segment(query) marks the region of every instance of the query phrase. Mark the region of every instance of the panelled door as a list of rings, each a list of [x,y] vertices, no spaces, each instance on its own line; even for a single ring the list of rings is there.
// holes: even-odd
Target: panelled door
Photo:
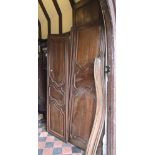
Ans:
[[[69,81],[68,76],[69,62],[68,64],[69,46],[69,37],[68,33],[63,35],[52,35],[49,37],[48,46],[48,73],[47,77],[48,81],[48,90],[47,101],[48,99],[47,108],[47,127],[48,131],[57,137],[65,141],[69,140],[68,139],[68,133],[67,135],[68,129],[68,92],[69,90],[68,85]]]
[[[74,37],[73,42],[74,40],[75,45],[72,50],[73,54],[72,67],[72,74],[70,98],[70,111],[69,115],[70,121],[69,141],[73,144],[81,148],[85,149],[87,145],[93,124],[94,119],[95,115],[96,105],[96,95],[94,77],[94,62],[95,58],[99,56],[100,36],[100,27],[101,26],[98,25],[94,26],[88,26],[75,28],[73,31]]]

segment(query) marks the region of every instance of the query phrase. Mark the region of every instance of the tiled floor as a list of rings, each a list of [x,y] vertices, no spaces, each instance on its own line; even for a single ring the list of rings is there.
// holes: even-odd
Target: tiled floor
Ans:
[[[83,151],[78,148],[74,146],[69,143],[65,143],[61,141],[47,132],[46,129],[46,123],[44,118],[43,120],[43,115],[39,114],[38,121],[38,155],[82,155],[84,154]]]

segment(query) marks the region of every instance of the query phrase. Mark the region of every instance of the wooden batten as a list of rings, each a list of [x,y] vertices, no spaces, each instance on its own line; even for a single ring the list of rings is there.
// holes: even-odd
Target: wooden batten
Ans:
[[[48,26],[48,37],[51,33],[51,21],[46,9],[42,1],[43,0],[38,0],[40,6],[47,20]]]
[[[59,16],[59,34],[62,34],[62,15],[61,10],[58,4],[57,0],[52,0],[57,12]]]
[[[38,18],[38,29],[39,33],[38,31],[39,35],[38,33],[38,39],[42,39],[42,33],[41,28],[41,24]]]

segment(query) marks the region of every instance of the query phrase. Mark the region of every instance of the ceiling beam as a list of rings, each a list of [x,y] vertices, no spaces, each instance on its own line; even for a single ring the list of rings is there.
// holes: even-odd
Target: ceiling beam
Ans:
[[[39,32],[39,37],[38,35],[39,39],[42,39],[42,35],[41,26],[40,20],[38,18],[38,22]]]
[[[59,33],[62,34],[62,13],[57,1],[58,0],[52,0],[57,12],[59,16]]]
[[[43,3],[42,0],[38,0],[41,8],[47,20],[48,26],[48,37],[51,33],[51,21],[49,16]]]
[[[75,4],[74,0],[69,0],[72,7],[73,9]]]

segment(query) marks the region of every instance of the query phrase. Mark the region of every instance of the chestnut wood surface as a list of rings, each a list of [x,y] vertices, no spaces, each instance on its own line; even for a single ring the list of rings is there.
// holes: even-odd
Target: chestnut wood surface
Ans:
[[[73,144],[83,149],[87,149],[86,148],[92,128],[93,123],[95,114],[96,106],[96,96],[94,78],[94,62],[95,58],[99,56],[100,34],[100,28],[99,24],[94,26],[89,26],[77,28],[74,29],[74,46],[73,51],[72,70],[70,98],[70,122],[69,141]]]
[[[51,35],[48,42],[48,92],[47,119],[47,128],[49,132],[61,139],[67,141],[68,137],[67,133],[68,123],[68,90],[69,92],[68,83],[68,67],[69,69],[68,62],[68,57],[69,41],[69,37],[68,33],[63,35]]]
[[[85,155],[96,155],[97,149],[97,148],[99,144],[100,139],[104,125],[106,111],[106,107],[105,92],[103,92],[107,89],[105,89],[103,69],[104,67],[103,63],[100,58],[96,58],[94,64],[94,75],[95,81],[96,95],[97,101],[96,110],[95,119],[93,125],[93,126],[89,140],[86,151]]]
[[[110,66],[111,70],[108,74],[107,93],[107,155],[116,155],[116,104],[115,102],[116,98],[115,93],[116,95],[115,72],[115,43],[116,25],[116,14],[115,9],[116,11],[115,4],[115,0],[99,0],[102,12],[102,17],[104,21],[106,38],[105,37],[107,44],[107,65]]]
[[[102,18],[101,14],[102,16],[101,10],[99,4],[100,3],[96,0],[83,0],[74,5],[73,16],[74,26],[79,26],[97,23],[100,23]]]

